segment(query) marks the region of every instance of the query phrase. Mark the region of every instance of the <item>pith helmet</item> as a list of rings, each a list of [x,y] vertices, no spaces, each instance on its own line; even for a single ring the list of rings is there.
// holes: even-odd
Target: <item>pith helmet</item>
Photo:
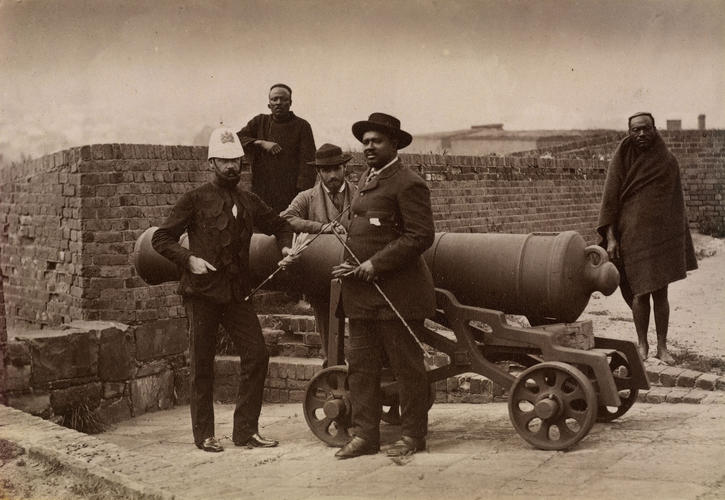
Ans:
[[[209,140],[208,153],[208,159],[215,158],[233,159],[242,157],[244,154],[240,141],[237,135],[231,128],[223,127],[219,127],[212,132]]]

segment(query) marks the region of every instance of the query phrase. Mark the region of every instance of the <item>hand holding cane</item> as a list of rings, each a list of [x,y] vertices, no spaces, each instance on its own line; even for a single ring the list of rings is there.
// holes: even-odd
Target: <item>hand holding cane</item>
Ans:
[[[345,209],[340,212],[337,216],[327,223],[326,222],[312,238],[307,238],[307,233],[300,233],[299,237],[295,234],[293,237],[292,251],[279,262],[277,268],[264,280],[251,291],[243,300],[248,301],[253,295],[267,283],[280,271],[286,267],[286,265],[291,263],[322,234],[326,232],[328,228],[333,228],[332,233],[338,235],[334,229],[334,225],[350,208],[349,204]],[[302,234],[306,234],[303,238]]]

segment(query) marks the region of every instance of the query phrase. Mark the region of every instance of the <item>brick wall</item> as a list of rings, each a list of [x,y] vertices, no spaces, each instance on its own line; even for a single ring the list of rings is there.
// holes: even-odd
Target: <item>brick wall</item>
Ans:
[[[7,327],[6,323],[2,275],[0,272],[0,404],[7,404],[6,395],[7,388],[6,383],[6,371],[5,367],[6,363],[7,343]]]
[[[681,130],[675,131],[659,130],[665,143],[678,160],[680,166],[685,197],[691,228],[707,234],[718,236],[725,236],[725,130]],[[582,141],[520,153],[515,156],[536,156],[543,155],[564,158],[610,160],[620,140],[625,136],[626,132],[615,134],[608,134]]]
[[[144,230],[163,221],[180,194],[210,179],[205,147],[104,144],[70,149],[0,172],[0,270],[5,281],[5,302],[10,327],[52,327],[75,320],[111,320],[133,325],[181,318],[185,315],[173,283],[149,288],[136,275],[131,261],[134,242]],[[402,159],[429,182],[437,231],[522,233],[578,230],[589,242],[593,241],[607,162],[599,159],[492,156],[478,157],[402,154]],[[682,163],[692,210],[722,222],[722,144],[725,134],[710,133],[696,149],[691,140],[673,141],[677,137],[689,138],[688,132],[678,132],[671,142],[676,154],[690,155]],[[355,180],[365,167],[362,155],[356,153],[350,164],[350,178]],[[249,187],[249,171],[245,168],[242,184]],[[701,158],[703,162],[691,163],[693,158]]]
[[[206,148],[107,144],[74,148],[0,171],[0,271],[5,282],[6,309],[10,326],[25,327],[54,326],[76,320],[109,320],[133,323],[179,316],[180,302],[173,292],[174,284],[148,288],[135,274],[130,260],[135,240],[146,228],[163,220],[180,194],[208,179]]]
[[[80,313],[83,284],[81,280],[81,196],[79,174],[77,168],[80,158],[80,150],[76,148],[33,160],[20,166],[4,169],[0,175],[0,268],[3,279],[7,314],[10,322],[19,321],[28,324],[60,323]]]

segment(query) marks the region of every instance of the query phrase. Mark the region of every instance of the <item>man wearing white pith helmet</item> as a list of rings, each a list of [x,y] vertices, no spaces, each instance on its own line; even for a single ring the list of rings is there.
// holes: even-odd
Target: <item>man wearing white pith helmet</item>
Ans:
[[[178,292],[183,296],[189,322],[191,361],[191,417],[194,440],[197,447],[205,451],[216,452],[224,450],[214,435],[213,386],[213,370],[217,330],[221,323],[233,339],[241,357],[241,376],[234,415],[232,439],[237,446],[266,447],[276,446],[278,442],[261,437],[258,432],[258,420],[262,405],[263,387],[268,365],[268,355],[258,320],[252,302],[243,300],[250,292],[249,251],[253,225],[268,234],[275,235],[284,255],[288,255],[292,234],[290,225],[254,194],[238,187],[241,170],[242,146],[235,132],[228,128],[218,128],[211,134],[208,151],[208,162],[214,173],[214,180],[184,194],[175,205],[171,214],[151,238],[154,249],[183,269]],[[189,248],[183,248],[179,243],[179,238],[185,230],[188,234]]]

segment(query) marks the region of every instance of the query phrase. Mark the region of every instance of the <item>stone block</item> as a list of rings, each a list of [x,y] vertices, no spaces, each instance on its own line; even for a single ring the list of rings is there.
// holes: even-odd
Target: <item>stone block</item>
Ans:
[[[667,388],[661,387],[657,387],[650,389],[646,397],[646,403],[660,404],[665,402],[668,394],[670,394],[671,390]]]
[[[695,389],[688,392],[683,398],[683,402],[689,404],[701,404],[707,395],[708,394],[700,390]]]
[[[680,374],[682,374],[685,370],[681,368],[673,367],[669,367],[660,373],[660,382],[663,386],[668,387],[674,387]]]
[[[155,321],[138,327],[135,332],[136,346],[136,358],[143,361],[170,355],[182,353],[189,347],[188,336],[186,325],[186,320],[176,319],[168,319]]]
[[[584,350],[591,350],[594,346],[593,324],[591,320],[570,323],[562,323],[538,326],[538,328],[545,330],[554,332],[554,342],[561,346],[574,348]]]
[[[704,373],[695,380],[695,387],[708,390],[715,390],[718,379],[717,375],[709,373]]]
[[[96,375],[98,368],[98,331],[85,331],[77,329],[69,329],[67,330],[45,330],[24,332],[22,336],[18,336],[19,339],[28,341],[30,348],[33,369],[32,380],[33,386],[41,386],[54,380],[69,379]]]
[[[152,411],[171,408],[173,404],[174,374],[170,370],[159,374],[137,379],[131,381],[131,397],[133,412],[135,416]]]
[[[5,365],[5,387],[7,391],[26,391],[30,389],[31,373],[31,369],[30,365],[17,366],[12,364]]]
[[[664,365],[655,365],[645,364],[645,371],[650,384],[656,384],[660,382],[660,374],[670,366]]]
[[[103,399],[113,399],[124,395],[126,386],[126,382],[104,382],[103,385]]]
[[[106,399],[102,400],[97,411],[98,416],[104,424],[112,424],[132,418],[131,403],[127,397],[119,397],[111,399]]]
[[[180,405],[189,404],[190,398],[190,370],[188,367],[185,367],[174,370],[174,388],[175,404]]]
[[[30,395],[12,396],[8,396],[8,404],[9,406],[30,414],[44,418],[48,418],[51,416],[52,412],[49,394],[28,394]]]
[[[133,331],[125,331],[115,328],[110,328],[102,331],[100,335],[99,348],[99,375],[102,381],[121,380],[126,380],[132,377],[134,365],[134,357]]]
[[[18,366],[29,365],[31,362],[30,350],[29,346],[26,342],[9,340],[6,345],[7,350],[6,353],[6,363]]]
[[[100,403],[102,391],[102,385],[99,381],[92,383],[72,386],[62,389],[51,391],[50,398],[51,405],[55,414],[62,415],[68,412],[77,405],[84,404],[91,409],[97,408]]]
[[[690,370],[686,369],[679,374],[676,382],[676,386],[681,387],[687,387],[691,388],[695,386],[695,380],[700,376],[700,372],[694,370]]]
[[[136,373],[134,378],[141,378],[160,373],[165,371],[169,369],[169,365],[166,360],[154,360],[143,364],[136,369]]]

